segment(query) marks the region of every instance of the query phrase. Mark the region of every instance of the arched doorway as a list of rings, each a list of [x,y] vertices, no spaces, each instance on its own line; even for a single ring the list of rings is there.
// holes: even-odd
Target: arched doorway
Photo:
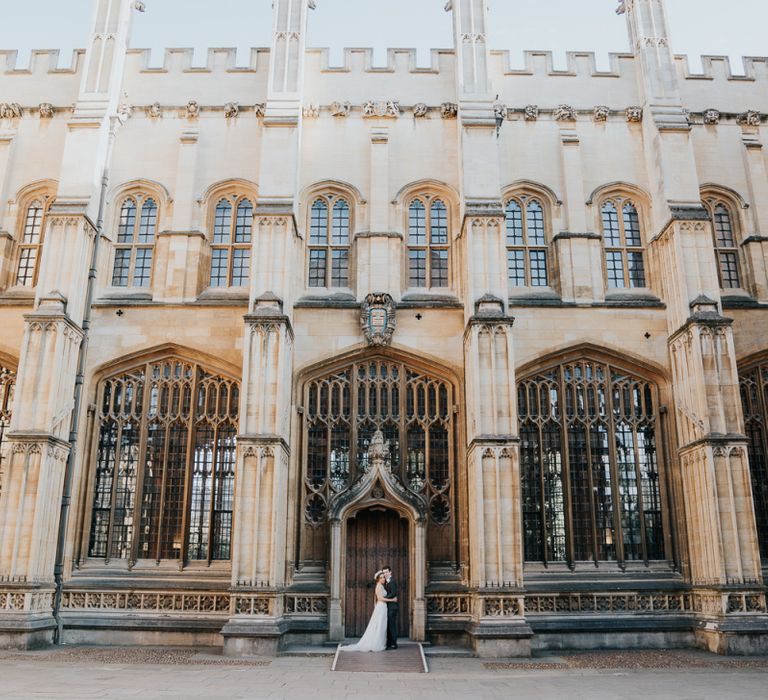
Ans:
[[[373,609],[374,591],[373,574],[383,566],[390,566],[399,585],[399,632],[402,637],[409,636],[410,600],[408,583],[410,579],[409,564],[409,544],[408,521],[393,511],[380,506],[359,512],[347,521],[346,567],[344,608],[345,616],[345,633],[347,637],[360,637],[364,632]]]

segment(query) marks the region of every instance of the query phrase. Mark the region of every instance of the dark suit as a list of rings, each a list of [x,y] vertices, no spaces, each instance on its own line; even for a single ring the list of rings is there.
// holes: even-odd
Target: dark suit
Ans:
[[[398,628],[398,620],[399,606],[398,602],[387,603],[387,630],[386,645],[388,648],[392,647],[397,648]],[[387,598],[394,598],[398,597],[398,586],[393,576],[389,581],[385,583],[385,589],[387,593]]]

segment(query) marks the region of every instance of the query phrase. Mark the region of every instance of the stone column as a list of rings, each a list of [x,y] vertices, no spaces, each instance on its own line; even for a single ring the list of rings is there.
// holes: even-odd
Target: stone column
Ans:
[[[647,167],[654,189],[654,225],[657,230],[650,247],[653,263],[652,272],[659,277],[667,308],[679,460],[672,467],[685,513],[689,570],[699,622],[695,632],[699,644],[717,652],[742,652],[768,648],[768,630],[746,446],[731,321],[723,316],[710,219],[701,205],[690,128],[685,117],[670,44],[665,0],[623,0],[619,9],[627,14],[631,44],[636,58],[644,112],[643,126]]]
[[[55,623],[51,615],[54,589],[54,572],[67,461],[71,442],[77,437],[69,433],[80,345],[83,339],[87,283],[95,242],[95,229],[112,140],[112,122],[117,110],[134,0],[96,0],[94,21],[84,64],[83,78],[72,118],[68,122],[57,199],[50,209],[33,313],[26,315],[11,428],[8,439],[11,458],[7,466],[8,496],[0,504],[0,646],[32,646],[50,641]]]

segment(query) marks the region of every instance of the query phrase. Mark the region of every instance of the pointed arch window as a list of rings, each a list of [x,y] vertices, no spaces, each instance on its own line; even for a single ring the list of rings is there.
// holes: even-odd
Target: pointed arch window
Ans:
[[[304,394],[304,440],[303,517],[305,529],[304,558],[317,560],[325,557],[326,543],[324,538],[329,504],[336,494],[344,493],[369,469],[368,448],[376,431],[381,430],[387,443],[387,467],[404,488],[422,496],[429,510],[428,545],[430,559],[437,561],[452,561],[454,556],[456,518],[454,485],[455,459],[454,393],[452,385],[446,381],[396,361],[373,357],[359,360],[308,382]]]
[[[12,405],[15,385],[16,381],[16,372],[10,368],[0,364],[0,499],[2,496],[2,475],[4,471],[2,463],[4,457],[3,442],[7,431],[10,426]]]
[[[639,213],[636,205],[630,201],[617,196],[602,202],[601,213],[607,283],[610,289],[642,288],[647,286],[642,233]]]
[[[522,380],[518,385],[525,561],[549,563],[604,562],[652,561],[665,559],[659,438],[658,394],[655,385],[611,364],[585,359],[559,365]]]
[[[158,216],[158,207],[155,199],[144,195],[135,195],[125,199],[121,205],[115,248],[115,256],[112,277],[112,286],[147,288],[151,283],[153,255]]]
[[[33,287],[37,285],[40,264],[43,248],[48,201],[46,197],[37,197],[29,204],[25,211],[18,249],[18,260],[16,272],[16,285],[27,287]]]
[[[252,232],[254,212],[252,203],[249,199],[234,196],[222,198],[217,202],[214,212],[211,258],[210,286],[219,288],[224,287],[244,287],[248,285],[250,274]]]
[[[239,383],[233,379],[215,374],[196,364],[173,358],[150,362],[107,379],[99,387],[99,406],[94,489],[88,556],[102,559],[153,560],[225,560],[230,558],[235,470],[235,452],[238,421]]]
[[[720,284],[722,289],[737,289],[742,287],[742,280],[738,244],[738,238],[732,209],[724,201],[713,198],[707,198],[704,202],[708,209],[712,221],[714,246],[717,259]]]
[[[308,273],[308,286],[312,288],[348,288],[350,284],[350,207],[346,199],[331,195],[315,198],[310,211],[310,223]]]
[[[549,285],[548,256],[546,237],[545,210],[540,200],[523,195],[509,199],[505,208],[508,282],[511,287],[544,287]]]
[[[745,431],[749,440],[748,451],[759,547],[764,564],[768,562],[768,360],[750,369],[740,372],[740,390],[745,423]]]
[[[408,212],[408,246],[409,288],[449,288],[449,245],[450,239],[448,210],[446,204],[440,199],[424,196],[411,201]]]

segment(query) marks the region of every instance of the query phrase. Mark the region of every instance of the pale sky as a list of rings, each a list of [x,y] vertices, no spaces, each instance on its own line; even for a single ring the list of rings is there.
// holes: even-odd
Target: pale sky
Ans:
[[[490,0],[490,47],[510,49],[513,65],[522,65],[523,49],[548,49],[554,51],[556,67],[564,67],[566,50],[595,50],[600,67],[606,67],[608,51],[627,51],[625,19],[613,14],[618,0]],[[376,64],[385,63],[385,47],[416,47],[421,65],[428,65],[428,49],[451,47],[450,15],[442,10],[447,0],[317,0],[317,9],[310,13],[309,46],[330,46],[332,62],[338,63],[344,46],[374,46]],[[238,63],[246,63],[249,47],[270,45],[271,0],[145,0],[147,12],[136,15],[131,46],[153,49],[152,64],[160,65],[164,47],[195,47],[195,64],[203,63],[206,47],[238,47]],[[768,0],[668,0],[674,53],[690,55],[693,68],[700,66],[700,54],[731,55],[734,72],[742,72],[741,56],[768,56]],[[19,64],[26,65],[31,48],[61,48],[60,65],[69,65],[72,49],[86,45],[93,0],[0,0],[0,49],[19,49]]]

